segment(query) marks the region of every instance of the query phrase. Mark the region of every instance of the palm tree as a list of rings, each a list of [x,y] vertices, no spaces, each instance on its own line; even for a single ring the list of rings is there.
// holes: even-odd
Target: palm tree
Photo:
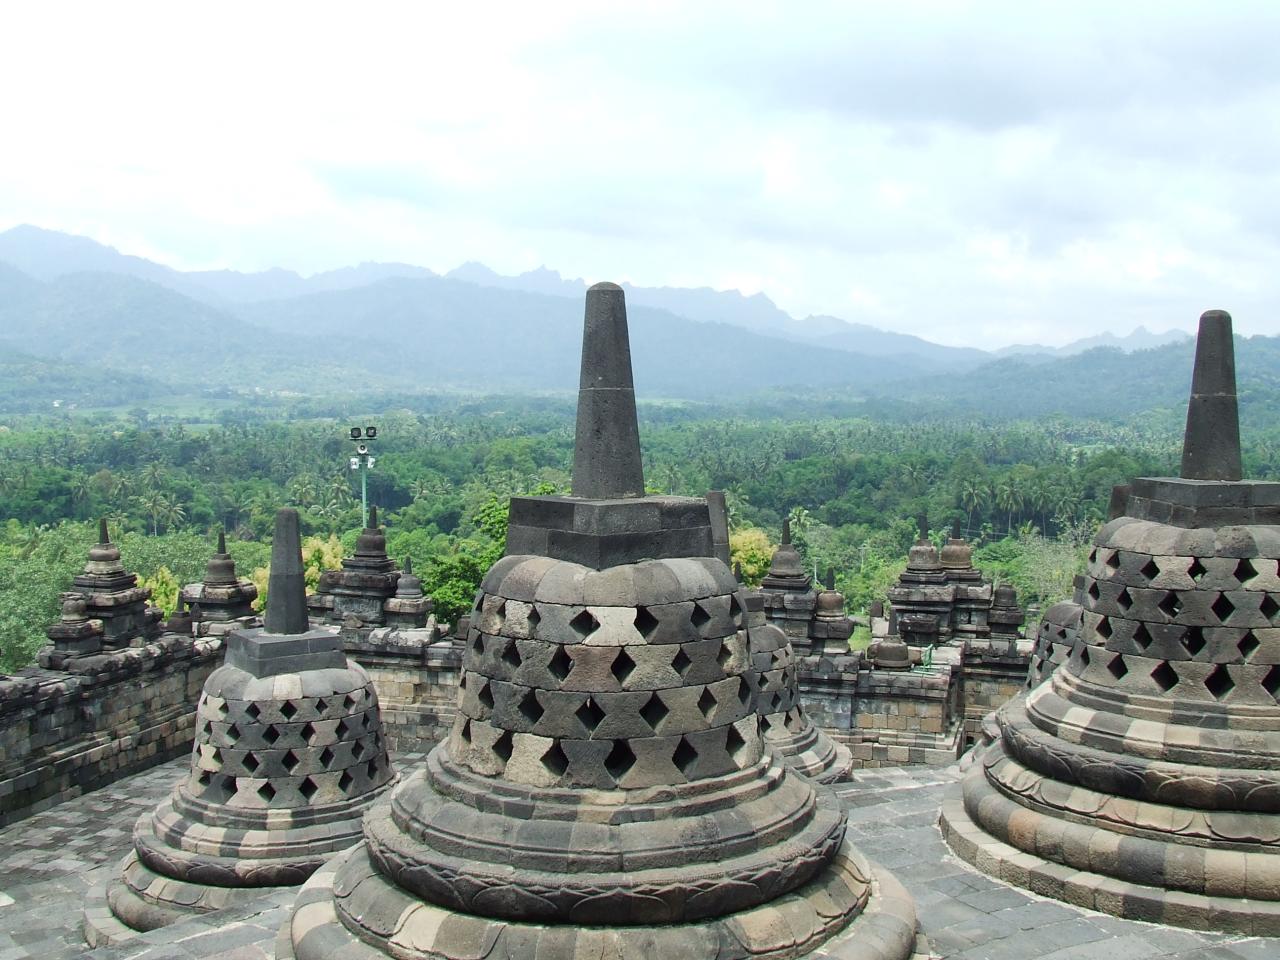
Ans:
[[[170,499],[166,498],[166,502],[163,517],[167,530],[171,531],[186,519],[186,515],[185,510],[181,503],[174,499]]]
[[[1022,493],[1013,478],[1007,476],[999,481],[995,488],[994,493],[997,506],[1001,509],[1007,511],[1007,532],[1012,535],[1013,529],[1013,514],[1023,506],[1024,501]]]
[[[966,531],[972,528],[972,519],[974,511],[985,505],[990,489],[986,483],[977,477],[971,477],[962,482],[959,494],[961,505],[966,511]]]

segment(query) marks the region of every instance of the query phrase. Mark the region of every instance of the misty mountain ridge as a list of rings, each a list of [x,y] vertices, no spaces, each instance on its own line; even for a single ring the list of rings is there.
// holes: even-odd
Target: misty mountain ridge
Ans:
[[[926,369],[940,372],[968,370],[995,357],[1019,354],[1067,357],[1096,346],[1116,346],[1125,350],[1146,349],[1189,336],[1177,331],[1152,335],[1141,327],[1124,337],[1108,332],[1057,348],[1037,344],[1012,346],[988,353],[978,348],[953,347],[829,315],[814,315],[799,320],[777,306],[767,295],[709,288],[643,287],[623,282],[629,304],[665,310],[694,321],[727,324],[772,337],[873,356],[913,358]],[[231,270],[181,271],[138,257],[125,254],[91,239],[23,224],[0,234],[0,260],[41,281],[76,272],[118,273],[138,277],[217,306],[288,299],[313,293],[361,288],[391,278],[428,278],[438,276],[428,268],[400,263],[366,262],[306,276],[281,268],[249,273]],[[581,300],[587,285],[581,278],[570,279],[545,266],[507,277],[476,261],[468,261],[444,276],[471,284]]]

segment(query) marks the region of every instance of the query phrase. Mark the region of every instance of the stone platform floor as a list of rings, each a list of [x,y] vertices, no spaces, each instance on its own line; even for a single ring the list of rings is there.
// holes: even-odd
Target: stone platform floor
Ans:
[[[850,811],[850,835],[862,850],[895,873],[915,897],[924,930],[939,957],[978,960],[1141,960],[1152,957],[1185,960],[1278,960],[1280,939],[1242,938],[1200,933],[1118,919],[1051,901],[984,876],[950,855],[935,824],[943,792],[958,776],[955,768],[883,768],[858,772],[856,781],[837,788]],[[98,960],[270,960],[274,937],[287,913],[293,894],[272,896],[237,911],[226,911],[163,928],[118,947],[87,951],[80,934],[81,913],[88,891],[111,878],[128,847],[134,819],[165,796],[189,763],[185,757],[71,801],[0,830],[0,960],[91,958]],[[422,755],[395,757],[401,770],[413,765]]]

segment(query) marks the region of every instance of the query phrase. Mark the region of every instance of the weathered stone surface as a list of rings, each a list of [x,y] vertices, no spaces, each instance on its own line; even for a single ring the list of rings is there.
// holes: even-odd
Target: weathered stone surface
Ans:
[[[199,700],[190,772],[163,803],[139,819],[134,831],[134,848],[122,864],[120,878],[107,888],[107,903],[117,920],[139,932],[227,905],[230,890],[299,885],[329,856],[359,840],[363,810],[392,779],[376,693],[364,669],[347,661],[336,633],[305,629],[301,631],[281,634],[262,629],[236,631],[228,638],[226,662],[209,676]],[[297,627],[299,610],[305,612],[296,512],[283,510],[278,513],[267,624]]]
[[[1070,653],[1051,676],[997,712],[995,739],[968,769],[961,792],[944,809],[944,827],[955,851],[980,867],[1091,906],[1128,916],[1191,926],[1273,934],[1280,932],[1280,890],[1261,879],[1280,870],[1280,653],[1279,532],[1274,526],[1244,520],[1280,507],[1280,488],[1272,485],[1159,478],[1134,481],[1124,514],[1099,530],[1076,601],[1051,609],[1036,666],[1043,675],[1052,667],[1045,660],[1070,641]],[[1234,438],[1226,408],[1205,402],[1204,390],[1221,398],[1229,387],[1229,320],[1205,315],[1186,442],[1193,468],[1204,472],[1211,428]],[[1186,515],[1154,508],[1159,502],[1187,507]]]

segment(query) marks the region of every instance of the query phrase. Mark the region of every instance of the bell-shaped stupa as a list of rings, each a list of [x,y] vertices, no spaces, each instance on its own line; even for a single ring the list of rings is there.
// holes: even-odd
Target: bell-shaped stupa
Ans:
[[[572,496],[514,498],[506,554],[485,576],[466,638],[458,717],[448,739],[365,819],[365,842],[331,862],[307,883],[277,944],[277,956],[311,960],[336,956],[418,958],[721,958],[831,956],[901,959],[915,950],[915,915],[910,899],[890,875],[872,867],[845,839],[845,816],[835,795],[794,772],[764,745],[757,716],[758,677],[751,664],[742,591],[716,550],[707,500],[644,494],[623,290],[605,282],[588,290]]]
[[[1053,613],[1060,641],[1073,640],[1072,652],[1047,679],[997,712],[998,737],[969,768],[962,787],[944,806],[943,827],[953,850],[985,871],[1050,896],[1133,919],[1274,936],[1280,929],[1280,483],[1241,480],[1231,319],[1224,311],[1210,311],[1201,318],[1180,478],[1139,478],[1117,496],[1117,516],[1101,527],[1088,560],[1078,624],[1068,604]]]
[[[110,915],[92,905],[86,912],[86,936],[94,946],[262,895],[264,888],[299,885],[329,857],[359,840],[362,814],[377,794],[394,779],[386,753],[376,692],[364,669],[346,659],[338,635],[309,629],[296,510],[282,510],[277,514],[264,627],[238,630],[228,635],[225,663],[208,677],[197,707],[196,733],[190,771],[158,807],[142,816],[134,827],[134,848],[121,863],[121,876],[105,889]]]

